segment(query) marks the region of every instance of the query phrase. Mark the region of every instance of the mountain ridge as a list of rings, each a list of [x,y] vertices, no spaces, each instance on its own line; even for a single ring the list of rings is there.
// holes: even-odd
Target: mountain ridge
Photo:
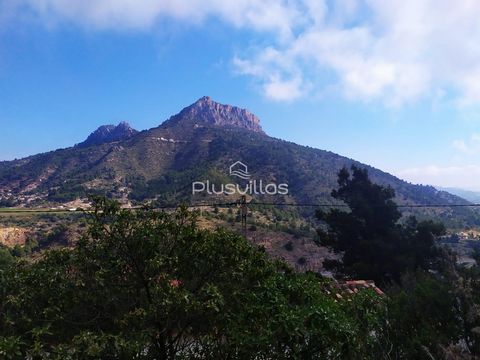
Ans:
[[[480,191],[475,191],[461,188],[451,187],[439,187],[437,186],[436,188],[442,191],[445,191],[465,199],[473,203],[480,203]]]
[[[248,110],[238,107],[226,104],[222,104],[214,101],[208,96],[203,96],[192,104],[184,108],[177,114],[171,117],[161,125],[166,127],[178,124],[180,122],[183,124],[187,122],[195,126],[210,125],[241,128],[260,133],[264,133],[260,123],[260,119]]]
[[[340,168],[353,165],[367,168],[373,181],[393,187],[397,194],[397,200],[403,204],[469,204],[466,200],[429,186],[413,185],[380,170],[326,150],[315,149],[268,136],[261,130],[260,121],[249,112],[229,105],[217,105],[209,98],[202,98],[156,127],[139,132],[124,140],[103,143],[86,147],[73,147],[36,155],[15,161],[0,163],[0,198],[13,199],[21,205],[34,205],[64,202],[93,193],[103,194],[129,202],[137,203],[151,199],[160,204],[177,204],[182,201],[193,202],[215,200],[205,197],[193,197],[191,191],[192,182],[208,179],[213,182],[224,183],[236,180],[228,172],[228,167],[236,161],[245,162],[253,178],[274,182],[289,184],[289,195],[276,198],[261,196],[256,200],[263,200],[292,203],[336,203],[329,193],[337,186],[336,177]],[[447,219],[454,218],[457,224],[475,224],[479,217],[471,209],[459,209],[431,210],[432,214],[443,213]],[[238,199],[224,198],[216,200],[229,201]],[[405,214],[413,213],[407,208]]]
[[[123,121],[116,125],[103,125],[99,127],[88,136],[87,139],[80,143],[75,145],[77,147],[88,147],[94,145],[98,145],[106,143],[125,140],[133,136],[139,132],[132,128],[128,122]]]

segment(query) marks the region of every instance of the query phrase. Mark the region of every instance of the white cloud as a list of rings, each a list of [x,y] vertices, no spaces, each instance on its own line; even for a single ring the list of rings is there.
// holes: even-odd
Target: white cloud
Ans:
[[[468,0],[457,1],[454,7],[449,0],[396,0],[390,1],[378,0],[356,1],[352,0],[342,13],[337,7],[329,8],[324,4],[318,14],[311,12],[304,13],[304,17],[309,19],[310,25],[298,32],[296,37],[287,43],[271,45],[284,58],[284,62],[296,65],[295,72],[303,74],[302,78],[315,78],[317,74],[333,72],[335,76],[335,83],[345,97],[365,101],[380,101],[387,105],[397,106],[424,98],[436,99],[439,92],[453,93],[455,98],[461,104],[468,105],[480,102],[480,23],[477,19],[480,12],[480,2]],[[258,55],[247,59],[253,63],[260,63],[266,71],[258,77],[261,82],[268,78],[268,73],[284,71],[282,65],[275,62],[265,63],[260,50]],[[322,83],[316,86],[326,86]]]
[[[236,27],[247,27],[257,31],[273,31],[284,37],[290,36],[290,31],[301,18],[296,9],[289,1],[275,0],[265,0],[261,1],[247,0],[226,1],[222,0],[6,0],[7,2],[16,4],[19,9],[32,12],[50,25],[67,21],[91,29],[107,29],[122,30],[127,29],[148,30],[157,22],[163,18],[172,18],[190,23],[199,23],[203,21],[209,16],[216,16]]]
[[[455,149],[464,153],[468,153],[469,151],[469,149],[467,145],[464,140],[454,140],[452,144],[452,145]]]
[[[418,167],[401,170],[395,172],[396,175],[406,180],[414,183],[429,184],[445,187],[454,187],[473,190],[480,191],[480,165],[469,164],[471,165],[447,166],[441,166],[431,165],[423,167]]]
[[[480,154],[480,134],[472,134],[468,140],[462,140],[460,139],[454,140],[452,144],[453,148],[465,155],[476,155]]]
[[[261,88],[265,96],[270,99],[278,101],[292,101],[298,99],[308,92],[309,83],[303,80],[303,73],[297,69],[295,63],[274,48],[267,48],[257,55],[256,61],[248,60],[235,57],[233,61],[238,73],[254,76],[261,81]],[[272,69],[272,64],[275,64],[276,70]]]
[[[298,77],[290,80],[282,80],[273,78],[269,82],[264,84],[264,91],[266,96],[274,100],[285,101],[289,101],[294,100],[302,96],[303,92],[301,86],[302,86],[301,81]]]
[[[390,106],[396,106],[426,98],[437,102],[439,93],[450,94],[461,106],[480,103],[480,2],[476,0],[459,0],[454,3],[450,0],[339,0],[332,2],[324,0],[88,0],[4,0],[8,3],[15,3],[22,12],[30,12],[49,26],[69,22],[90,29],[136,30],[147,31],[165,18],[172,18],[186,23],[205,24],[210,18],[215,17],[236,28],[248,29],[262,35],[251,42],[258,50],[244,49],[237,53],[234,62],[237,71],[255,79],[266,96],[281,101],[292,100],[328,89],[334,89],[346,98],[362,101],[378,101]]]

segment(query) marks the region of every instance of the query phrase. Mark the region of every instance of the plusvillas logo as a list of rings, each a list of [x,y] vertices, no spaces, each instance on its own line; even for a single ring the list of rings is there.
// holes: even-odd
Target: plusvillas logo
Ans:
[[[229,169],[230,175],[233,175],[246,180],[249,180],[251,176],[248,172],[248,166],[243,163],[239,161],[237,161],[231,165]]]
[[[288,184],[284,183],[278,184],[272,182],[268,183],[264,182],[263,180],[251,179],[251,174],[249,174],[247,165],[239,161],[235,161],[229,168],[229,175],[234,176],[247,181],[245,184],[232,183],[220,184],[211,183],[210,180],[196,181],[192,183],[192,193],[193,195],[204,192],[211,194],[222,195],[220,194],[229,195],[247,195],[245,194],[254,195],[288,195]]]

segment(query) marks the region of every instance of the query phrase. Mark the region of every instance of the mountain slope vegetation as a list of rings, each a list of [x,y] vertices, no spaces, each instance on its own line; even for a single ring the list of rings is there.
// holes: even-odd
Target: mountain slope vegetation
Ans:
[[[288,195],[278,196],[259,196],[255,199],[273,202],[335,204],[339,202],[330,196],[331,189],[336,187],[336,177],[339,169],[353,165],[367,169],[372,180],[380,185],[391,186],[397,194],[397,202],[404,205],[433,204],[468,204],[468,201],[444,191],[439,191],[431,186],[413,185],[380,170],[328,151],[316,149],[270,137],[264,133],[256,116],[244,109],[217,103],[208,97],[203,97],[157,127],[146,131],[130,133],[127,138],[58,150],[17,160],[0,163],[0,201],[19,204],[41,205],[51,203],[60,203],[86,197],[87,193],[100,194],[135,203],[151,200],[163,205],[176,204],[182,201],[192,202],[207,201],[236,201],[239,196],[218,196],[213,198],[204,194],[192,195],[192,182],[207,180],[218,183],[237,182],[238,178],[229,176],[228,167],[237,160],[247,164],[251,178],[267,182],[286,183],[290,186]],[[469,208],[452,208],[440,209],[423,209],[420,215],[440,217],[448,225],[458,227],[480,223],[478,213]],[[403,209],[405,213],[418,212],[407,207]]]

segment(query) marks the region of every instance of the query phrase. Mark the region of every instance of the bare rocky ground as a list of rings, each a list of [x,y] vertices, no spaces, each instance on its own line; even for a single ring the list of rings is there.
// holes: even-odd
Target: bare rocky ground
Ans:
[[[0,227],[0,244],[11,247],[18,245],[23,246],[27,238],[29,231],[30,230],[22,228],[16,227]]]
[[[248,232],[247,238],[254,243],[264,247],[268,254],[275,258],[283,259],[298,271],[306,271],[323,272],[323,261],[328,258],[333,258],[334,256],[327,248],[319,246],[311,239],[306,237],[297,238],[293,235],[282,232],[267,231],[262,229],[254,232]]]

